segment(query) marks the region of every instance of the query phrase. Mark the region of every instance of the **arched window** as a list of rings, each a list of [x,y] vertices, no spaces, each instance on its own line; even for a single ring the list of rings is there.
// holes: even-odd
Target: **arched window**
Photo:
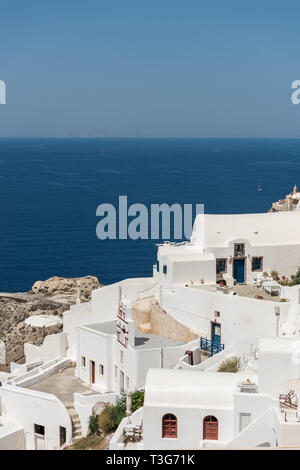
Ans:
[[[165,438],[177,438],[177,419],[175,415],[171,414],[167,414],[163,416],[162,421],[162,437]]]
[[[218,440],[218,421],[216,417],[212,416],[206,416],[203,421],[203,439]]]

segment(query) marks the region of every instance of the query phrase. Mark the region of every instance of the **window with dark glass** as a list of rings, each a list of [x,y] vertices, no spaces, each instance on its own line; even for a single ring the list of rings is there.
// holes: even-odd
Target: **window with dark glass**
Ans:
[[[216,265],[217,273],[225,273],[227,270],[227,260],[225,259],[217,259]]]
[[[66,428],[61,426],[59,428],[60,444],[60,446],[64,445],[66,441]]]
[[[177,438],[177,419],[175,415],[171,414],[167,414],[163,416],[162,421],[162,437],[165,438]]]
[[[263,257],[253,257],[252,260],[252,271],[262,271],[263,261]]]
[[[245,245],[243,244],[235,244],[234,247],[234,256],[237,257],[241,257],[245,256]]]
[[[167,265],[164,265],[163,268],[163,274],[167,274]]]
[[[45,427],[41,425],[35,424],[34,425],[34,433],[36,434],[43,435],[44,437],[45,433]]]

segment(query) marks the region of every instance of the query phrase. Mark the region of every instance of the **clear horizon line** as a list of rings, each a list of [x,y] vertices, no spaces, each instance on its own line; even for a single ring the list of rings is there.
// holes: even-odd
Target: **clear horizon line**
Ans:
[[[82,140],[103,139],[112,139],[135,140],[147,140],[156,139],[167,140],[192,139],[208,139],[220,139],[243,140],[249,139],[264,140],[262,139],[271,140],[275,139],[296,140],[300,140],[300,136],[258,136],[260,137],[252,136],[242,136],[238,137],[234,136],[189,136],[169,137],[167,136],[163,137],[159,137],[153,136],[149,137],[143,136],[145,137],[115,136],[0,136],[0,140],[5,139],[54,139],[65,140],[78,139]]]

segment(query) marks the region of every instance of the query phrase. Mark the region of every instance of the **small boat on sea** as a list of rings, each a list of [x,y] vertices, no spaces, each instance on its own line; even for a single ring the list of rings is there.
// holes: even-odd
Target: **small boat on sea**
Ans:
[[[264,190],[263,189],[260,183],[258,183],[257,191],[259,192]]]

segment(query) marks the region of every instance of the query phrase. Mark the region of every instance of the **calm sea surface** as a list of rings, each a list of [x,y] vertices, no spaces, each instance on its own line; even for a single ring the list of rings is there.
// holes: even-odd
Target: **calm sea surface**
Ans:
[[[105,285],[127,277],[150,276],[156,253],[155,241],[148,240],[128,241],[124,240],[100,241],[96,236],[96,207],[103,202],[117,203],[119,195],[127,195],[129,205],[136,202],[143,203],[149,207],[151,203],[204,203],[206,213],[226,213],[263,212],[268,210],[272,202],[286,195],[296,182],[300,187],[300,140],[148,139],[1,139],[0,144],[0,291],[24,291],[30,289],[35,280],[42,280],[54,275],[71,277],[95,274]],[[258,184],[262,185],[263,191],[257,192]]]

